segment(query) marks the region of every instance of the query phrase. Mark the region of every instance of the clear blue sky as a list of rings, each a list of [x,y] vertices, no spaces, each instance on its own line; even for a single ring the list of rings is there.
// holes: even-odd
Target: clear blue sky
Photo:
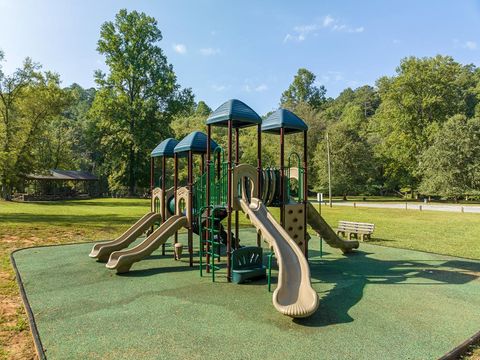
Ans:
[[[120,8],[143,11],[156,18],[164,38],[160,44],[173,65],[182,87],[192,87],[197,100],[205,100],[213,109],[229,98],[240,98],[262,114],[277,107],[282,91],[287,88],[298,68],[305,67],[317,74],[317,82],[326,86],[329,96],[336,96],[343,88],[371,84],[381,75],[392,75],[401,58],[412,55],[416,56],[451,55],[459,62],[480,65],[480,1],[322,1],[146,1],[92,0],[74,1],[0,0],[0,47],[8,58],[3,70],[8,73],[21,64],[24,57],[29,56],[49,70],[59,72],[65,86],[75,82],[85,87],[94,86],[93,73],[95,69],[104,68],[103,59],[96,51],[100,25],[105,21],[111,20]]]

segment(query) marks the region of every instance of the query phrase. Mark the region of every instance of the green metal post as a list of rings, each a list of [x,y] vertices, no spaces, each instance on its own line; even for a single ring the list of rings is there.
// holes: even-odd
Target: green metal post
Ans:
[[[271,292],[271,277],[272,259],[272,258],[274,254],[272,249],[268,255],[268,275],[267,279],[268,285],[268,292]]]
[[[203,249],[204,247],[203,230],[201,218],[201,215],[204,210],[203,208],[201,209],[200,210],[198,215],[199,227],[199,257],[200,273],[200,277],[204,276],[203,275]]]
[[[211,192],[210,194],[211,182],[211,167],[210,163],[211,153],[211,125],[207,125],[207,140],[206,165],[207,169],[206,170],[206,204],[207,208],[206,219],[206,224],[207,230],[209,226],[210,204],[210,200]],[[208,234],[206,240],[207,240],[206,249],[207,254],[206,255],[206,269],[207,273],[210,272],[209,263],[209,257],[210,245],[208,241],[210,237]],[[200,232],[200,239],[202,239],[202,232]],[[208,233],[208,229],[207,232]]]

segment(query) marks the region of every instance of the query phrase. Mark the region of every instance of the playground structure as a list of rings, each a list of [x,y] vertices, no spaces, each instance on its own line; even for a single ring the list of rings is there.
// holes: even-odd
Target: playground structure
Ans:
[[[275,255],[278,265],[278,283],[273,295],[273,303],[278,312],[294,318],[308,317],[315,312],[319,302],[317,294],[311,286],[308,259],[308,224],[331,246],[347,253],[360,246],[358,241],[340,239],[308,201],[307,140],[308,126],[296,115],[285,109],[279,109],[263,121],[259,115],[244,103],[236,99],[225,102],[207,118],[207,134],[195,131],[180,141],[171,138],[163,141],[151,152],[151,211],[118,238],[110,242],[95,244],[89,256],[101,261],[107,261],[106,267],[121,273],[128,272],[133,264],[149,255],[161,246],[165,256],[165,242],[172,237],[174,244],[178,242],[177,232],[184,226],[187,230],[187,247],[190,267],[194,265],[193,232],[199,236],[199,261],[200,275],[210,274],[214,282],[218,267],[222,247],[226,246],[226,281],[232,281],[232,258],[240,247],[239,230],[239,211],[243,211],[257,231],[257,248],[263,239]],[[257,126],[257,167],[240,163],[240,130],[252,126]],[[280,135],[280,167],[262,168],[262,132]],[[285,135],[303,132],[303,158],[293,152],[288,158],[288,167],[285,166]],[[212,126],[227,127],[227,146],[226,153],[212,138]],[[178,182],[179,159],[187,157],[187,185],[180,187]],[[173,187],[167,187],[167,159],[173,159]],[[280,208],[280,222],[278,223],[268,210],[267,206]],[[148,236],[135,247],[127,247],[149,228]],[[155,161],[159,157],[161,161],[161,178],[155,180]],[[200,156],[199,169],[195,168],[194,156]],[[293,180],[297,182],[298,188],[295,195],[292,189]],[[221,222],[226,220],[226,229]],[[199,173],[194,177],[195,169]]]

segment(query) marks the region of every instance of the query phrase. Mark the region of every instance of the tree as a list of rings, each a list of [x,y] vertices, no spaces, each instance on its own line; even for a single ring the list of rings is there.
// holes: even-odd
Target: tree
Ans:
[[[64,116],[68,121],[68,125],[71,135],[71,147],[77,168],[88,171],[95,172],[99,175],[102,175],[99,168],[102,164],[103,156],[101,150],[100,137],[96,130],[97,126],[96,121],[97,119],[90,116],[90,112],[96,93],[95,88],[84,89],[79,85],[75,83],[65,89],[72,96],[73,100],[72,105],[64,112]]]
[[[29,173],[46,170],[42,165],[42,143],[45,137],[49,135],[49,127],[52,121],[61,115],[62,111],[69,105],[71,99],[60,87],[60,80],[58,75],[48,71],[42,73],[40,65],[34,63],[31,59],[27,58],[24,62],[22,67],[9,76],[0,71],[0,135],[0,177],[2,198],[9,199],[14,188],[20,186],[23,176]]]
[[[195,114],[199,116],[202,116],[207,117],[211,114],[212,110],[204,101],[199,101],[195,110]]]
[[[70,99],[70,104],[62,112],[62,114],[52,119],[49,123],[43,136],[39,143],[39,152],[38,156],[39,166],[42,169],[80,169],[89,171],[93,171],[95,167],[94,160],[92,156],[95,151],[95,144],[91,144],[87,137],[91,134],[87,131],[88,121],[87,115],[93,101],[95,92],[94,88],[85,90],[79,84],[72,84],[71,86],[63,89],[66,94]]]
[[[172,67],[158,44],[163,38],[154,18],[135,11],[129,12],[124,9],[119,11],[113,22],[105,22],[102,26],[97,48],[98,52],[105,56],[109,71],[107,75],[97,70],[95,77],[99,88],[92,107],[91,116],[98,118],[98,130],[101,135],[101,143],[105,158],[105,165],[108,169],[110,187],[117,190],[126,187],[129,194],[134,195],[138,186],[148,186],[148,155],[152,148],[162,139],[170,135],[170,123],[175,116],[192,108],[193,96],[190,89],[181,90]]]
[[[326,89],[323,85],[315,86],[316,75],[304,68],[300,68],[295,76],[293,81],[289,88],[283,92],[280,102],[282,106],[287,107],[294,111],[297,106],[302,103],[306,103],[315,110],[319,110],[325,102]]]
[[[288,88],[282,94],[280,101],[281,106],[292,111],[303,120],[309,126],[308,139],[308,159],[312,158],[316,149],[316,145],[321,138],[322,132],[325,128],[325,123],[320,115],[320,111],[326,102],[325,94],[326,90],[323,85],[319,86],[315,85],[316,76],[307,69],[300,68]],[[285,150],[287,157],[290,153],[295,152],[301,155],[303,152],[303,134],[295,134],[286,137]],[[271,163],[279,165],[278,155],[278,150],[272,147],[267,157]],[[316,181],[316,173],[317,175],[316,163],[309,161],[310,180],[313,185]]]
[[[360,137],[354,129],[349,128],[347,124],[339,123],[329,127],[330,154],[332,173],[332,190],[334,194],[340,194],[345,197],[350,194],[354,194],[370,192],[375,179],[375,164],[372,149],[364,139]],[[317,144],[317,149],[314,160],[317,164],[318,168],[318,178],[317,189],[325,191],[328,189],[328,168],[326,152],[326,144],[325,139]]]
[[[419,188],[422,193],[429,195],[439,195],[457,200],[463,196],[480,194],[480,118],[475,118],[468,120],[465,115],[457,115],[450,118],[436,135],[432,145],[421,155],[421,169],[423,173],[423,178]]]
[[[367,119],[374,115],[380,103],[380,100],[376,89],[370,86],[366,85],[353,90],[349,87],[340,93],[338,97],[326,103],[324,107],[324,116],[326,119],[328,124],[330,124],[343,119],[346,111],[351,111],[352,107],[356,108],[355,112],[357,112],[357,123],[362,119],[363,125],[367,123]]]
[[[455,114],[464,114],[472,117],[477,101],[473,90],[476,84],[473,75],[474,69],[471,65],[464,66],[454,61],[450,56],[437,56],[432,58],[419,58],[411,57],[402,60],[395,76],[390,78],[382,77],[377,81],[378,91],[381,100],[381,104],[377,111],[371,130],[377,133],[379,142],[376,148],[376,152],[384,164],[386,176],[399,186],[415,188],[421,179],[421,173],[419,169],[419,161],[422,154],[432,143],[437,131],[446,120]]]

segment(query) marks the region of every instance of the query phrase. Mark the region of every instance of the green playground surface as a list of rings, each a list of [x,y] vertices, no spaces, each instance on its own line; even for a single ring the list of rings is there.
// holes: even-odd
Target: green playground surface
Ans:
[[[167,255],[162,257],[160,251],[133,266],[130,273],[119,276],[87,256],[93,244],[89,243],[22,249],[13,254],[46,356],[52,359],[195,359],[214,358],[245,359],[430,359],[440,357],[480,330],[480,262],[459,258],[361,243],[360,250],[348,257],[324,244],[321,258],[318,237],[310,241],[310,263],[313,286],[320,296],[320,307],[311,318],[293,320],[278,313],[272,305],[272,294],[267,291],[266,279],[243,285],[227,284],[224,270],[218,271],[215,284],[208,275],[200,279],[197,262],[193,269],[188,266],[188,257],[184,256],[181,261],[173,261],[172,247],[167,247]],[[241,229],[242,244],[254,244],[256,236],[254,229]],[[186,243],[185,234],[180,234],[180,242]]]

